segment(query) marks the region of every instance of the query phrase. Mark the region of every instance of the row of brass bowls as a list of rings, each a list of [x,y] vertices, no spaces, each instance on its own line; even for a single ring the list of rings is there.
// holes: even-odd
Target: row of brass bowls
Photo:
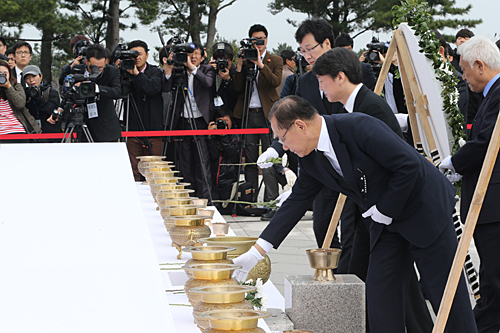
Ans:
[[[183,184],[179,184],[180,180],[182,180],[182,177],[169,177],[168,179],[164,179],[166,183],[154,184],[150,184],[151,192],[154,198],[156,198],[158,192],[161,191],[174,194],[172,196],[188,197],[189,193],[193,193],[194,190],[185,189]]]
[[[149,162],[156,161],[161,161],[166,157],[164,156],[138,156],[135,158],[139,159],[138,166],[138,171],[145,177],[146,168],[149,166]]]
[[[205,318],[200,317],[199,315],[204,312],[214,310],[226,310],[230,309],[245,310],[253,310],[253,306],[251,302],[245,300],[245,294],[256,290],[256,287],[240,285],[238,286],[209,286],[193,288],[192,287],[191,292],[201,294],[201,301],[194,306],[193,310],[193,314],[195,322],[202,330],[209,328],[209,321]]]
[[[227,257],[227,252],[235,249],[234,247],[220,246],[194,246],[190,247],[187,247],[183,249],[186,252],[191,252],[192,258],[187,261],[185,265],[190,266],[196,264],[210,263],[213,264],[233,264],[233,260],[228,258]],[[190,279],[192,276],[192,272],[186,269],[186,274]]]
[[[194,264],[182,266],[184,269],[191,272],[192,277],[186,281],[184,289],[190,302],[193,306],[201,301],[201,293],[191,292],[190,290],[195,287],[214,286],[238,286],[239,284],[237,280],[230,277],[235,270],[240,268],[243,266],[231,264]]]
[[[215,333],[231,331],[243,331],[246,333],[260,333],[265,331],[257,327],[258,319],[270,316],[270,313],[265,311],[249,310],[212,310],[200,314],[199,317],[203,318],[209,321],[210,328],[203,331],[203,333]]]

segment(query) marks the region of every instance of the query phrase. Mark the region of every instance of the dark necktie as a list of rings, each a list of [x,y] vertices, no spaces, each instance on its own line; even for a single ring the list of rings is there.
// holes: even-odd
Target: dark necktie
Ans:
[[[317,150],[318,155],[321,162],[324,168],[334,177],[341,188],[348,190],[350,190],[350,188],[347,184],[344,179],[334,168],[328,159],[324,154],[324,152]]]

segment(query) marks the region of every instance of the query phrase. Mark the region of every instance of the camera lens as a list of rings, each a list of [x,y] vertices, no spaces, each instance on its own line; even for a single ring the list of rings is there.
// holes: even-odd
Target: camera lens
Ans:
[[[0,84],[5,84],[7,81],[6,75],[2,73],[1,75],[0,73]]]
[[[91,94],[92,92],[93,85],[92,84],[88,84],[82,83],[81,86],[81,93],[86,96],[87,95]]]

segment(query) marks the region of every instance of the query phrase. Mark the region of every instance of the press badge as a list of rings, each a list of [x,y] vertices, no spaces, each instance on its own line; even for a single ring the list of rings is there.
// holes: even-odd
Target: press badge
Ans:
[[[41,120],[40,119],[36,119],[36,121],[39,127],[41,128],[42,127]]]
[[[88,114],[88,118],[90,119],[98,117],[98,112],[96,102],[87,104]]]
[[[224,104],[222,98],[220,96],[216,96],[214,99],[214,103],[215,107],[220,107]]]

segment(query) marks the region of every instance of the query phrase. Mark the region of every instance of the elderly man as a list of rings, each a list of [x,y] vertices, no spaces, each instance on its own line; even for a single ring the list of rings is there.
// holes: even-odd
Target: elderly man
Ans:
[[[423,284],[433,308],[437,313],[457,245],[452,218],[455,190],[437,169],[398,136],[382,121],[361,113],[329,115],[320,116],[310,104],[300,97],[288,96],[275,104],[269,116],[274,133],[283,143],[284,149],[294,151],[300,158],[301,171],[291,194],[262,233],[256,245],[234,262],[244,267],[234,273],[237,278],[244,281],[247,273],[264,254],[273,248],[277,248],[303,215],[321,189],[327,187],[345,194],[363,210],[363,217],[371,217],[370,238],[370,264],[366,281],[368,314],[371,333],[405,332],[405,295],[415,260],[420,273]],[[447,325],[448,332],[477,332],[464,279],[462,275]],[[337,89],[341,89],[345,74],[340,72],[332,83]]]
[[[452,156],[444,159],[440,166],[441,171],[448,170],[452,172],[448,177],[452,180],[457,180],[463,175],[461,207],[461,218],[465,221],[483,163],[500,107],[500,54],[496,46],[492,41],[485,37],[475,36],[458,48],[463,76],[472,91],[482,93],[484,98],[475,117],[467,143]],[[474,234],[475,243],[481,262],[479,275],[480,279],[480,290],[481,298],[474,309],[475,316],[479,332],[498,332],[500,328],[500,262],[496,256],[500,251],[500,208],[498,199],[500,195],[500,165],[497,158],[485,196]]]

